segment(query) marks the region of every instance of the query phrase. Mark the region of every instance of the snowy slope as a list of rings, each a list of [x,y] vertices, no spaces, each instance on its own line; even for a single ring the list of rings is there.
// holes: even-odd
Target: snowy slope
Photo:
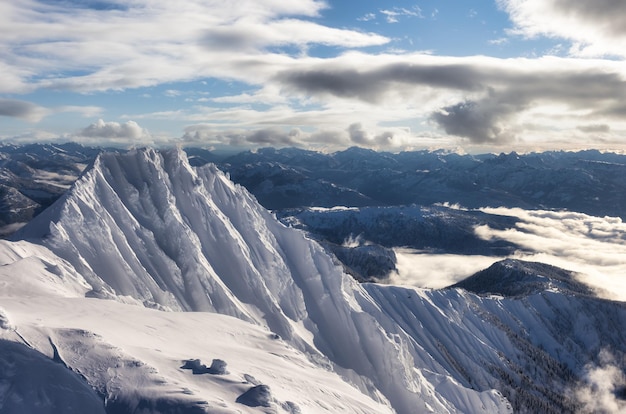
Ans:
[[[622,373],[626,367],[626,334],[623,329],[626,323],[626,304],[598,299],[587,295],[580,296],[560,292],[555,288],[515,297],[489,296],[481,297],[460,289],[426,290],[388,286],[365,285],[368,291],[379,305],[383,313],[389,315],[411,338],[420,349],[418,353],[431,355],[462,384],[477,389],[496,388],[506,396],[516,411],[550,413],[585,412],[583,404],[575,395],[575,391],[583,387],[590,371],[602,366],[601,354],[606,353],[612,356],[613,368]],[[613,396],[615,405],[626,410],[626,402],[614,396],[626,383],[624,376],[604,381],[601,391]],[[436,391],[444,392],[445,388],[441,385]],[[622,412],[617,409],[600,412]],[[597,389],[594,398],[599,398],[600,393]]]
[[[100,413],[157,412],[203,413],[268,412],[294,413],[303,412],[390,412],[390,408],[376,402],[345,382],[336,374],[310,361],[307,355],[297,350],[265,328],[215,313],[162,312],[112,301],[85,298],[70,290],[59,287],[53,291],[49,286],[59,282],[60,276],[45,271],[41,264],[52,267],[55,259],[44,249],[22,243],[16,247],[0,241],[1,258],[0,277],[2,292],[0,317],[0,412],[13,414],[48,413]],[[257,386],[269,386],[269,400],[256,400],[262,406],[252,407],[236,402],[241,395]],[[194,373],[188,369],[182,369],[186,361],[198,359],[201,365],[211,366],[214,359],[226,362],[225,372]]]
[[[514,297],[480,296],[460,289],[432,290],[355,283],[320,247],[297,230],[283,226],[240,186],[235,185],[212,165],[193,169],[182,151],[135,150],[125,154],[102,154],[67,194],[22,230],[17,241],[0,243],[0,296],[2,336],[12,342],[0,342],[2,349],[23,361],[24,370],[44,355],[69,368],[93,388],[108,412],[131,412],[135,407],[154,411],[223,412],[379,412],[509,412],[513,409],[546,412],[576,411],[584,405],[577,396],[587,373],[604,363],[597,356],[608,353],[621,362],[626,354],[626,339],[619,327],[626,324],[625,304],[560,290],[558,282]],[[0,402],[17,401],[34,410],[22,394],[13,399],[11,383],[26,384],[8,369],[0,381]],[[230,375],[219,376],[211,360],[225,360]],[[609,385],[617,389],[623,385],[618,377]],[[165,312],[161,310],[203,311],[199,312]],[[92,394],[80,397],[93,402]],[[68,383],[77,377],[68,374]]]
[[[430,369],[437,369],[437,383],[445,380],[451,392],[439,394],[430,379],[414,364],[416,348],[409,345],[411,339],[384,314],[366,291],[342,271],[319,245],[305,238],[303,233],[283,226],[241,187],[236,186],[212,165],[196,169],[191,167],[182,151],[158,152],[151,150],[138,150],[123,154],[105,154],[98,157],[93,166],[62,199],[24,228],[18,237],[40,243],[70,264],[90,286],[86,296],[133,301],[159,309],[207,311],[231,316],[266,327],[322,366],[330,366],[373,398],[388,402],[399,412],[413,412],[416,407],[431,408],[437,412],[466,412],[476,405],[489,407],[493,411],[506,411],[506,402],[499,394],[488,389],[476,391],[461,385],[429,355],[418,356]]]

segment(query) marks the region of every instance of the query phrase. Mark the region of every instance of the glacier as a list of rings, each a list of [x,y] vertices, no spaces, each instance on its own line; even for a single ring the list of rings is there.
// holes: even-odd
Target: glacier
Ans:
[[[68,192],[14,235],[13,240],[0,242],[2,304],[7,321],[0,333],[0,348],[16,358],[34,360],[44,355],[66,367],[71,381],[86,381],[98,399],[106,412],[130,412],[140,406],[149,411],[222,412],[271,409],[275,412],[298,412],[300,406],[313,412],[504,412],[519,410],[566,412],[582,408],[574,391],[601,352],[613,354],[618,362],[626,352],[626,338],[619,327],[626,323],[625,304],[598,298],[588,292],[560,291],[558,284],[511,297],[457,288],[435,290],[355,282],[322,247],[299,230],[284,226],[241,186],[235,184],[212,164],[192,168],[183,150],[140,149],[122,153],[101,153]],[[211,392],[202,391],[195,376],[181,369],[182,361],[203,354],[197,330],[210,330],[216,337],[202,340],[224,360],[239,362],[229,379],[201,379]],[[242,384],[268,385],[277,396],[260,409],[236,403]],[[22,413],[29,403],[7,405],[6,401],[19,401],[7,385],[16,378],[6,374],[0,378],[0,404]],[[258,360],[273,361],[260,369]],[[247,344],[241,347],[234,331]]]

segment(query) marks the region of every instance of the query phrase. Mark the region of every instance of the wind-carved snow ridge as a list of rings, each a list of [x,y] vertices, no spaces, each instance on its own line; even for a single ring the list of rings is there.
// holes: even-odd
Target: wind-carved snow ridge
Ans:
[[[490,412],[508,412],[507,401],[498,393],[485,387],[481,393],[457,382],[443,366],[421,348],[373,298],[376,291],[368,292],[342,271],[318,244],[306,238],[302,232],[283,226],[244,189],[234,184],[213,165],[193,169],[182,150],[162,152],[146,149],[121,154],[103,153],[67,194],[23,229],[17,236],[43,245],[74,266],[91,287],[88,296],[132,301],[160,309],[216,312],[265,326],[318,363],[332,368],[375,400],[388,404],[399,413],[426,412],[470,412],[479,406]]]

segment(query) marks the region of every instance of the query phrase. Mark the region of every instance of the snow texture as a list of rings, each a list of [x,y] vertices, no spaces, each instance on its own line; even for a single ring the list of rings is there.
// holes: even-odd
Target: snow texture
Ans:
[[[602,348],[617,356],[625,354],[626,338],[619,327],[626,325],[626,311],[623,304],[554,289],[534,289],[516,297],[481,296],[459,289],[431,290],[356,283],[321,247],[302,232],[282,225],[243,188],[234,184],[213,165],[192,168],[182,151],[134,150],[124,154],[103,153],[65,196],[21,230],[18,241],[0,243],[2,303],[17,330],[0,332],[2,336],[48,356],[54,365],[78,374],[97,392],[108,412],[158,411],[203,412],[255,412],[251,405],[284,412],[390,412],[407,413],[510,412],[514,409],[547,412],[574,411],[576,402],[563,396]],[[208,372],[225,368],[220,362],[201,364],[209,358],[228,362],[228,372],[221,375],[195,375],[186,368]],[[243,397],[253,388],[255,395]]]
[[[317,243],[310,241],[300,232],[283,226],[244,189],[235,185],[213,165],[191,168],[183,151],[136,150],[124,154],[106,153],[101,155],[67,194],[23,229],[18,237],[40,243],[73,266],[91,287],[90,296],[129,299],[164,309],[216,312],[265,326],[295,347],[323,365],[331,367],[376,399],[387,402],[399,412],[410,412],[427,404],[438,412],[468,411],[473,404],[485,404],[495,410],[502,410],[504,403],[500,397],[475,391],[451,380],[449,387],[456,390],[448,396],[437,392],[420,371],[413,368],[411,341],[401,330],[387,331],[384,326],[396,326],[390,318],[379,311],[370,294],[341,270]]]

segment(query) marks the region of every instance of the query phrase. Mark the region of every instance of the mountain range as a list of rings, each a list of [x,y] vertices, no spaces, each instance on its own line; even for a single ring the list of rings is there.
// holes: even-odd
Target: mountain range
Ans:
[[[10,413],[98,412],[117,413],[144,412],[214,413],[241,412],[344,412],[367,413],[390,412],[580,412],[623,407],[626,308],[623,303],[600,298],[573,273],[539,263],[507,259],[457,285],[440,290],[357,282],[312,234],[281,222],[243,186],[235,183],[213,163],[200,162],[198,153],[190,159],[183,150],[136,150],[102,153],[95,157],[68,191],[0,245],[0,411]],[[417,217],[420,230],[432,225],[422,217],[439,217],[435,227],[452,229],[488,221],[504,228],[515,223],[511,218],[468,213],[445,218],[452,208],[439,206],[390,210],[397,216]],[[484,243],[478,250],[508,249],[512,246]],[[357,209],[362,214],[378,217],[379,210]],[[443,232],[438,243],[448,240]]]
[[[393,248],[408,247],[440,253],[504,256],[521,247],[510,241],[488,240],[475,236],[474,227],[483,224],[495,229],[512,228],[519,219],[475,210],[481,207],[512,207],[528,209],[553,209],[580,212],[599,217],[607,216],[624,218],[626,184],[621,180],[626,164],[626,155],[593,151],[464,155],[442,151],[419,151],[395,153],[377,152],[356,147],[328,154],[293,148],[276,149],[266,148],[227,156],[198,148],[186,148],[190,164],[195,167],[213,163],[235,182],[244,186],[264,207],[272,210],[283,223],[305,230],[342,261],[346,270],[359,280],[385,280],[396,271]],[[102,149],[69,144],[0,145],[0,235],[9,236],[62,195]],[[340,212],[338,206],[351,207]],[[347,240],[359,240],[349,246]]]
[[[354,147],[340,152],[327,154],[291,148],[281,149],[266,148],[251,152],[244,152],[223,160],[218,164],[234,181],[243,185],[268,209],[314,206],[319,207],[348,206],[431,205],[437,203],[459,204],[468,208],[495,206],[530,208],[564,209],[602,217],[606,215],[624,218],[625,185],[621,178],[626,170],[626,156],[592,150],[576,152],[559,152],[465,155],[442,151],[422,151],[387,153]],[[196,158],[195,163],[202,164],[201,158]]]

